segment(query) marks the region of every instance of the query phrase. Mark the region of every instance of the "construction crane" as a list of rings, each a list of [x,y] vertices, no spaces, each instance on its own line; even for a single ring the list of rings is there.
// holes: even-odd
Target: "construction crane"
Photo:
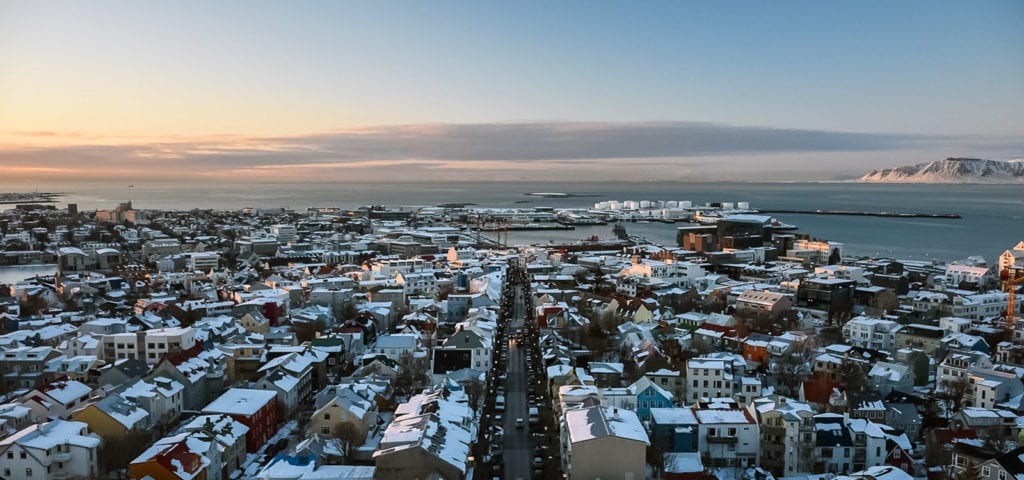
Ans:
[[[1024,281],[1024,270],[1013,268],[1009,268],[1001,271],[1000,276],[1002,283],[1002,289],[1008,293],[1007,319],[1006,324],[1008,330],[1012,331],[1014,327],[1015,317],[1015,295],[1017,286]]]

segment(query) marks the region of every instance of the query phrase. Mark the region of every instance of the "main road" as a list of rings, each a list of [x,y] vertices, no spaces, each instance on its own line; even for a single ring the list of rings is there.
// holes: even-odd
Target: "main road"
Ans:
[[[531,449],[529,431],[529,421],[527,397],[527,379],[524,350],[513,338],[515,332],[523,328],[525,315],[524,308],[524,294],[522,286],[516,286],[513,311],[508,330],[510,338],[508,348],[507,377],[505,383],[506,408],[504,416],[504,442],[503,451],[505,480],[530,479],[530,459]],[[523,427],[518,427],[515,419],[523,419]]]

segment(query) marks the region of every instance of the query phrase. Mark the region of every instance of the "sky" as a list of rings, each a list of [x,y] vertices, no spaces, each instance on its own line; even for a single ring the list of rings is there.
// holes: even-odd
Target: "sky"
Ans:
[[[962,156],[1002,159],[1024,158],[1024,1],[906,1],[562,2],[377,1],[355,2],[173,1],[0,1],[0,178],[17,181],[193,179],[197,181],[318,180],[825,180],[855,177],[871,169]]]

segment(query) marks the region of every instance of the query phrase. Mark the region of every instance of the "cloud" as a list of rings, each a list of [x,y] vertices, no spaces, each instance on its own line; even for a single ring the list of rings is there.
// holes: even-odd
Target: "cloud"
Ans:
[[[567,169],[579,164],[592,171],[617,160],[632,159],[636,166],[679,165],[691,168],[717,158],[869,152],[939,149],[958,142],[975,146],[986,144],[987,139],[898,134],[844,132],[741,126],[700,122],[527,122],[523,123],[430,124],[376,126],[296,136],[252,137],[229,135],[188,138],[170,137],[162,141],[135,141],[115,138],[111,143],[59,144],[54,146],[10,145],[0,148],[0,173],[4,167],[47,167],[94,174],[137,171],[141,174],[160,174],[176,176],[257,176],[278,175],[319,177],[326,170],[369,171],[376,169],[385,176],[388,168],[414,168],[433,171],[524,170],[530,165]],[[998,139],[999,147],[1022,146],[1020,139]],[[37,132],[37,136],[60,137],[59,132]]]

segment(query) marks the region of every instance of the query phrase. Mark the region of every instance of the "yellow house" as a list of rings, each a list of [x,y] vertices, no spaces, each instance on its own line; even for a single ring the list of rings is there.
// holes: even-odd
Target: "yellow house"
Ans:
[[[371,425],[377,425],[377,406],[373,400],[365,398],[355,391],[342,385],[336,390],[336,395],[314,413],[310,418],[312,431],[330,437],[335,437],[337,425],[348,422],[354,426],[360,443],[364,441]]]
[[[250,332],[265,334],[269,333],[269,320],[261,313],[257,311],[253,311],[245,314],[239,320],[240,325],[245,329]]]
[[[89,429],[105,439],[120,437],[132,430],[143,430],[149,427],[149,414],[135,403],[116,394],[112,394],[96,402],[89,404],[73,413],[72,419],[83,422],[89,425]]]

